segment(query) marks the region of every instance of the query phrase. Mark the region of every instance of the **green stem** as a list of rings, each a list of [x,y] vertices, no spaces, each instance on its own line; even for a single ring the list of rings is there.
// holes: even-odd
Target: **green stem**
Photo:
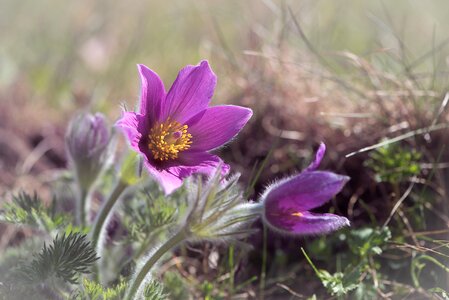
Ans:
[[[96,250],[99,243],[99,239],[103,230],[105,226],[106,221],[112,210],[112,209],[119,198],[128,185],[120,180],[115,187],[109,198],[104,202],[97,216],[93,225],[92,236],[92,245]]]
[[[156,242],[158,234],[163,230],[166,230],[168,226],[163,226],[161,227],[153,230],[145,240],[139,247],[135,254],[131,256],[121,264],[121,269],[132,261],[136,261],[140,259],[148,250],[150,247],[150,245]]]
[[[138,260],[141,256],[145,254],[146,250],[147,251],[151,244],[155,243],[157,239],[157,235],[163,230],[167,230],[167,226],[163,226],[160,228],[154,229],[151,233],[146,239],[146,241],[142,242],[142,244],[139,248],[134,257],[134,260]]]
[[[86,223],[86,212],[87,208],[86,205],[87,201],[88,191],[80,186],[79,188],[78,195],[77,194],[78,198],[77,205],[78,203],[77,212],[77,224],[82,227],[85,227]]]
[[[229,273],[230,274],[229,281],[229,285],[230,297],[231,299],[234,293],[234,281],[235,277],[234,258],[234,245],[230,245],[228,253],[229,256],[228,261],[228,265],[230,270]]]
[[[169,239],[157,249],[154,253],[149,256],[149,258],[138,272],[136,277],[131,283],[131,285],[125,298],[127,300],[137,299],[136,294],[144,283],[145,279],[152,268],[161,257],[173,248],[185,240],[189,236],[187,231],[183,228],[177,233]]]
[[[259,291],[260,295],[259,295],[261,300],[263,300],[265,295],[266,266],[267,258],[267,228],[265,224],[263,223],[263,246],[262,260],[262,264],[260,278]]]

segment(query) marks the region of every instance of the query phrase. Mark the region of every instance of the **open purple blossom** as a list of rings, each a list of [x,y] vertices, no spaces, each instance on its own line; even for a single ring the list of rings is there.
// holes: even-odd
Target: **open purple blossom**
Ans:
[[[220,165],[224,174],[230,169],[218,156],[208,153],[212,150],[221,146],[237,135],[252,115],[252,110],[240,106],[226,105],[207,107],[213,95],[216,83],[216,76],[212,71],[207,61],[202,61],[198,66],[188,65],[180,71],[170,90],[166,92],[163,83],[157,74],[143,65],[138,65],[141,81],[141,96],[139,112],[124,112],[122,117],[116,124],[126,135],[133,149],[143,155],[145,168],[162,186],[167,194],[181,186],[183,179],[195,173],[211,174]]]
[[[344,217],[328,213],[322,214],[309,212],[310,210],[319,207],[328,201],[342,189],[349,177],[326,171],[316,171],[325,153],[325,145],[322,143],[317,151],[315,159],[304,171],[299,174],[283,179],[267,188],[262,196],[263,210],[263,220],[272,229],[279,232],[294,235],[302,235],[325,234],[339,229],[344,226],[349,226],[349,220]]]

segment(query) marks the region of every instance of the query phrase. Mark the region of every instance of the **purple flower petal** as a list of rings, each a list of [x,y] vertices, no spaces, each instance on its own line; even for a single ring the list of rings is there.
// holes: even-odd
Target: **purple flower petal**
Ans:
[[[267,189],[262,197],[264,204],[268,209],[279,210],[306,211],[321,206],[341,190],[344,185],[349,179],[349,177],[325,171],[315,171],[307,172],[307,171],[295,176],[283,180],[273,185]]]
[[[349,221],[344,217],[331,214],[316,214],[308,211],[322,205],[341,190],[344,185],[349,179],[349,177],[325,171],[315,171],[318,167],[325,153],[325,145],[321,143],[314,160],[305,171],[297,175],[282,180],[268,187],[262,196],[263,208],[263,219],[273,230],[294,235],[324,234],[338,229],[344,226],[349,226]]]
[[[181,177],[180,174],[182,170],[178,167],[173,167],[163,170],[159,170],[154,167],[147,161],[145,161],[145,166],[148,171],[153,178],[161,185],[164,190],[165,194],[167,195],[171,193],[182,185],[184,177]]]
[[[210,100],[212,98],[216,83],[216,76],[212,71],[207,61],[202,61],[198,66],[188,66],[184,68],[179,72],[178,76],[167,94],[166,99],[161,108],[161,120],[164,120],[168,117],[184,125],[184,123],[199,112],[207,108]]]
[[[218,147],[236,135],[248,120],[252,113],[249,109],[233,106],[226,106],[207,109],[216,85],[216,78],[207,61],[203,61],[198,65],[183,68],[167,94],[162,82],[157,74],[143,65],[138,65],[142,85],[140,109],[139,113],[125,112],[122,117],[116,124],[125,134],[129,140],[132,147],[144,156],[146,169],[163,187],[167,194],[182,185],[183,179],[195,173],[211,174],[221,165],[221,171],[225,174],[229,171],[229,166],[222,163],[221,159],[205,151]]]
[[[180,163],[185,170],[183,171],[186,172],[185,177],[189,176],[194,173],[201,173],[207,175],[212,175],[217,168],[221,165],[223,175],[227,174],[230,168],[229,165],[223,163],[221,159],[218,156],[210,154],[206,152],[185,152],[180,154],[179,161]],[[186,173],[191,172],[188,174]]]
[[[202,112],[185,123],[189,126],[189,131],[192,135],[192,144],[190,150],[195,151],[207,151],[221,146],[235,136],[245,125],[252,115],[252,110],[244,107],[229,105],[211,107]]]
[[[163,83],[160,78],[155,72],[143,65],[138,65],[138,70],[140,75],[141,81],[141,90],[140,109],[140,113],[146,117],[145,121],[147,126],[151,127],[154,123],[154,122],[159,120],[160,114],[161,106],[166,94],[165,89]]]
[[[158,169],[151,164],[147,159],[145,165],[148,171],[153,177],[163,188],[167,196],[182,185],[183,179],[197,173],[201,173],[209,176],[221,165],[223,175],[227,174],[229,170],[229,166],[223,163],[219,157],[208,153],[203,152],[203,153],[198,152],[196,153],[186,153],[180,157],[179,161],[174,165],[167,164],[163,169]]]
[[[305,212],[288,213],[281,216],[272,211],[266,211],[264,216],[270,227],[276,231],[279,231],[283,233],[297,235],[295,236],[302,235],[325,234],[339,229],[345,226],[349,226],[350,224],[349,220],[344,217],[331,214],[318,214],[305,211]]]
[[[324,143],[320,143],[319,149],[317,150],[314,161],[304,170],[307,171],[312,171],[316,170],[319,166],[325,154],[326,148],[325,144]]]
[[[139,147],[139,142],[142,136],[141,132],[139,130],[143,116],[133,112],[123,112],[122,118],[117,121],[115,125],[117,127],[126,135],[130,144],[136,151],[140,152]]]

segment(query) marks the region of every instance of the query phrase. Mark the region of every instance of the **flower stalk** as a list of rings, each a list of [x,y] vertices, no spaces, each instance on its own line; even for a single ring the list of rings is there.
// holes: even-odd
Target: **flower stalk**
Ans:
[[[80,186],[78,190],[78,197],[76,213],[76,223],[82,227],[85,227],[86,223],[86,211],[88,211],[87,204],[89,201],[87,198],[89,195],[88,191]]]
[[[98,253],[101,253],[102,243],[101,239],[102,235],[101,234],[103,231],[108,219],[112,213],[113,208],[116,203],[120,197],[127,187],[134,186],[139,183],[141,179],[136,173],[136,165],[138,161],[138,156],[133,153],[126,156],[122,164],[118,181],[114,189],[107,200],[103,204],[94,222],[92,232],[92,242]]]
[[[96,248],[98,253],[100,253],[102,241],[101,240],[101,234],[104,230],[107,222],[108,217],[110,216],[113,208],[117,201],[128,186],[129,185],[121,180],[120,179],[110,196],[103,204],[95,220],[93,225],[92,236],[92,245]]]
[[[153,254],[149,255],[147,260],[136,274],[130,285],[130,287],[125,297],[125,300],[129,300],[138,299],[139,291],[143,290],[146,280],[155,264],[159,261],[159,259],[173,248],[177,246],[184,241],[188,239],[190,235],[188,230],[185,228],[181,228],[177,233],[170,238],[156,250]]]

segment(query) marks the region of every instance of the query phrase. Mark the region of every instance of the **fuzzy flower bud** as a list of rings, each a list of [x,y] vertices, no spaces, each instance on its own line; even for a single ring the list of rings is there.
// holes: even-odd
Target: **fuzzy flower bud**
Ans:
[[[221,240],[238,239],[253,233],[255,230],[249,228],[250,223],[259,217],[259,206],[254,203],[249,203],[245,201],[237,184],[239,174],[235,175],[228,180],[224,181],[218,168],[214,175],[205,183],[197,182],[193,184],[187,184],[190,188],[189,196],[190,210],[186,218],[184,227],[188,229],[194,239]]]
[[[66,136],[66,147],[69,159],[75,169],[77,178],[81,187],[87,190],[95,180],[103,168],[110,154],[109,147],[112,135],[110,130],[103,115],[99,113],[94,114],[82,113],[71,120]]]

